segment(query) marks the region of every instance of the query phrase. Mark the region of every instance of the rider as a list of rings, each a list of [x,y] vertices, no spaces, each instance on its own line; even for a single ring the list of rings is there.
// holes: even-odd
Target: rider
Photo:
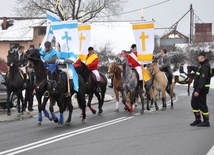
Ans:
[[[47,41],[44,43],[45,49],[46,50],[41,50],[40,52],[41,56],[41,60],[44,62],[49,63],[56,63],[54,62],[58,59],[57,55],[57,51],[56,50],[52,48],[51,43],[52,42]]]
[[[188,76],[184,70],[184,65],[183,62],[180,66],[179,70],[180,74],[180,78],[181,77],[185,79],[182,81],[186,81],[188,78]]]
[[[87,65],[89,70],[93,72],[92,73],[96,76],[97,86],[97,92],[99,93],[101,92],[100,83],[100,76],[98,71],[98,67],[99,59],[97,55],[96,55],[94,50],[93,47],[89,47],[88,50],[88,54],[86,58],[86,65]]]
[[[25,47],[23,46],[19,46],[18,49],[17,54],[18,64],[19,70],[20,68],[23,72],[24,76],[24,81],[23,86],[25,89],[27,85],[26,82],[27,77],[26,72],[27,59],[24,53],[24,51]]]
[[[143,80],[142,69],[141,65],[138,61],[137,56],[137,49],[136,44],[132,44],[130,54],[128,56],[128,62],[132,68],[134,68],[137,72],[139,76],[139,85],[142,90],[143,88]]]
[[[154,58],[159,59],[160,70],[165,72],[167,76],[169,87],[170,89],[172,84],[173,75],[170,65],[170,59],[168,55],[167,56],[167,51],[166,49],[162,49],[160,52],[160,53],[161,54]]]

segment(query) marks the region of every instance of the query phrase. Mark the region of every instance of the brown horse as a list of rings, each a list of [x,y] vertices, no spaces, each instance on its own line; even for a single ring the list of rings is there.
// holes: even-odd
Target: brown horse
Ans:
[[[162,110],[166,110],[167,107],[166,102],[166,92],[170,95],[171,103],[171,109],[173,109],[174,108],[173,103],[173,87],[171,88],[168,87],[167,77],[166,77],[165,73],[160,70],[158,65],[156,64],[158,63],[153,62],[153,63],[147,66],[147,70],[148,70],[153,80],[152,83],[152,85],[149,91],[150,96],[152,101],[154,101],[156,110],[158,110],[159,109],[156,102],[157,99],[156,98],[158,93],[161,92],[162,96]]]
[[[119,112],[119,93],[121,93],[122,87],[122,75],[121,77],[122,70],[118,65],[117,63],[110,63],[108,66],[108,78],[111,78],[113,75],[113,87],[116,98],[116,101],[115,112]]]

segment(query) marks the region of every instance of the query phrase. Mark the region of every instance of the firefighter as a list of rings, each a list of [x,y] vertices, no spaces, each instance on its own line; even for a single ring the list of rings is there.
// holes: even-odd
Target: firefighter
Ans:
[[[209,119],[209,115],[207,103],[207,94],[209,93],[210,83],[210,78],[211,80],[210,73],[210,65],[207,58],[206,57],[206,53],[204,52],[200,52],[198,56],[198,61],[199,59],[200,66],[196,73],[193,85],[194,90],[192,94],[191,104],[195,117],[195,121],[194,121],[189,125],[192,126],[204,127],[208,127],[210,126]],[[203,119],[203,123],[201,120],[201,113],[199,112],[202,112]]]

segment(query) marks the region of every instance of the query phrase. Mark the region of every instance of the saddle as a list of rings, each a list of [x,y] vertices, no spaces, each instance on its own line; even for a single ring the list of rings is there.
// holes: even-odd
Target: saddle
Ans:
[[[91,76],[93,81],[96,82],[97,82],[95,74],[92,72],[91,71]],[[99,72],[100,78],[100,83],[103,83],[104,81],[103,77],[100,75],[100,74]]]

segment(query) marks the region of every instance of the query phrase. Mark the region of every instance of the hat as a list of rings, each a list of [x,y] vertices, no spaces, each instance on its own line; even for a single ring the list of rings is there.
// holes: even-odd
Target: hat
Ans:
[[[136,47],[136,44],[132,44],[131,49],[132,47],[132,49]]]
[[[198,56],[202,56],[206,57],[206,52],[202,51],[203,52],[200,52]]]

